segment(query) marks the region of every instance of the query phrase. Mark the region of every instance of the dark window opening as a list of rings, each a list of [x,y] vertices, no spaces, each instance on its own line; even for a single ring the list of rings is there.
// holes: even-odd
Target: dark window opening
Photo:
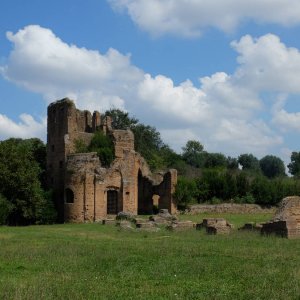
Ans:
[[[54,152],[55,148],[53,144],[51,147],[51,151]]]
[[[115,190],[109,190],[107,193],[107,214],[117,214],[118,212],[118,192]]]
[[[59,168],[62,168],[63,166],[63,161],[60,161],[59,164]]]
[[[74,194],[72,190],[68,188],[65,190],[65,202],[68,203],[74,203]]]

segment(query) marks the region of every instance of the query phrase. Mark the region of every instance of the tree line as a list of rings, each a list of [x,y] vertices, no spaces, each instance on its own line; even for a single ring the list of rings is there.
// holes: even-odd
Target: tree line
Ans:
[[[231,157],[227,157],[221,153],[212,153],[205,151],[204,147],[199,141],[193,140],[188,141],[182,149],[182,153],[178,154],[162,141],[160,134],[154,127],[144,125],[135,118],[130,117],[128,113],[117,109],[113,109],[106,112],[105,115],[111,116],[113,121],[113,128],[120,129],[131,129],[135,136],[135,148],[147,161],[152,171],[170,168],[177,168],[179,176],[175,196],[179,206],[183,208],[192,203],[220,203],[229,201],[239,203],[254,203],[264,205],[276,205],[283,197],[291,195],[300,195],[300,152],[293,152],[291,156],[291,161],[288,165],[288,169],[292,177],[287,176],[284,163],[279,157],[272,155],[267,155],[260,159],[256,158],[253,154],[249,153],[240,154],[237,158]]]
[[[112,116],[112,125],[114,129],[129,129],[133,131],[135,138],[135,150],[141,154],[147,161],[152,171],[177,168],[179,176],[175,196],[179,206],[183,208],[192,203],[216,203],[231,201],[238,203],[256,203],[266,205],[275,205],[284,197],[290,195],[300,195],[300,152],[293,152],[288,167],[291,177],[286,176],[284,162],[278,157],[269,154],[259,160],[252,154],[241,154],[238,158],[228,157],[221,153],[212,153],[205,151],[204,147],[199,141],[189,140],[182,149],[182,153],[178,154],[162,141],[160,134],[154,127],[140,123],[138,119],[130,117],[128,113],[117,109],[107,110],[104,116]],[[47,224],[56,222],[57,213],[54,208],[51,190],[47,189],[46,180],[46,145],[37,138],[29,139],[20,139],[12,138],[0,142],[0,224],[18,225],[37,224]],[[113,150],[111,141],[100,133],[95,135],[91,144],[87,147],[79,141],[77,147],[78,151],[96,151],[105,167],[109,165],[113,159]]]

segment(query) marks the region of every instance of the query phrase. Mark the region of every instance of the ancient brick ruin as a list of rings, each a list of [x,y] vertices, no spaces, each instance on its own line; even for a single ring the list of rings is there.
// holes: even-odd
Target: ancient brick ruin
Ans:
[[[283,237],[292,238],[300,238],[300,196],[290,196],[292,197],[287,197],[282,200],[274,217],[271,221],[262,224],[261,230],[262,234],[275,234]]]
[[[47,159],[47,175],[49,187],[53,189],[60,221],[84,222],[89,221],[99,221],[110,215],[115,215],[122,210],[134,214],[151,214],[153,209],[153,200],[158,201],[159,209],[167,209],[171,213],[176,212],[176,206],[172,196],[177,180],[177,171],[172,169],[163,174],[152,174],[146,162],[139,153],[134,150],[134,134],[129,130],[113,130],[110,117],[101,118],[100,113],[96,111],[92,114],[88,111],[81,111],[76,108],[74,102],[66,98],[48,105]],[[106,135],[109,135],[113,140],[115,152],[115,158],[109,168],[103,167],[96,153],[75,153],[75,141],[83,141],[87,146],[98,129]]]

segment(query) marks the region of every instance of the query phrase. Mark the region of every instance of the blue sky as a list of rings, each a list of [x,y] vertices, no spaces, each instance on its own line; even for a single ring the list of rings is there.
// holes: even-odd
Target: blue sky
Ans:
[[[179,152],[188,139],[196,139],[203,143],[206,150],[234,156],[244,153],[252,153],[260,158],[267,154],[275,154],[288,163],[291,151],[299,151],[300,115],[300,0],[217,0],[213,1],[193,0],[58,0],[47,1],[32,0],[0,1],[0,141],[12,136],[26,138],[34,136],[46,139],[46,110],[49,103],[67,96],[74,99],[78,108],[103,111],[112,107],[117,107],[128,111],[142,122],[154,126],[160,131],[165,142]]]

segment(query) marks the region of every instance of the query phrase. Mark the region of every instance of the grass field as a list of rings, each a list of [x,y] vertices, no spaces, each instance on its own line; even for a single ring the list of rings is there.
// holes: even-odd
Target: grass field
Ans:
[[[64,225],[17,227],[0,227],[0,299],[208,299],[300,299],[300,240],[291,240],[275,237],[263,237],[256,233],[235,231],[227,236],[208,236],[202,231],[171,232],[163,230],[154,233],[121,231],[113,226],[94,224],[66,224]],[[225,217],[237,226],[249,221],[262,221],[270,219],[269,215],[213,215],[219,217]],[[181,217],[184,219],[201,220],[204,215]]]

